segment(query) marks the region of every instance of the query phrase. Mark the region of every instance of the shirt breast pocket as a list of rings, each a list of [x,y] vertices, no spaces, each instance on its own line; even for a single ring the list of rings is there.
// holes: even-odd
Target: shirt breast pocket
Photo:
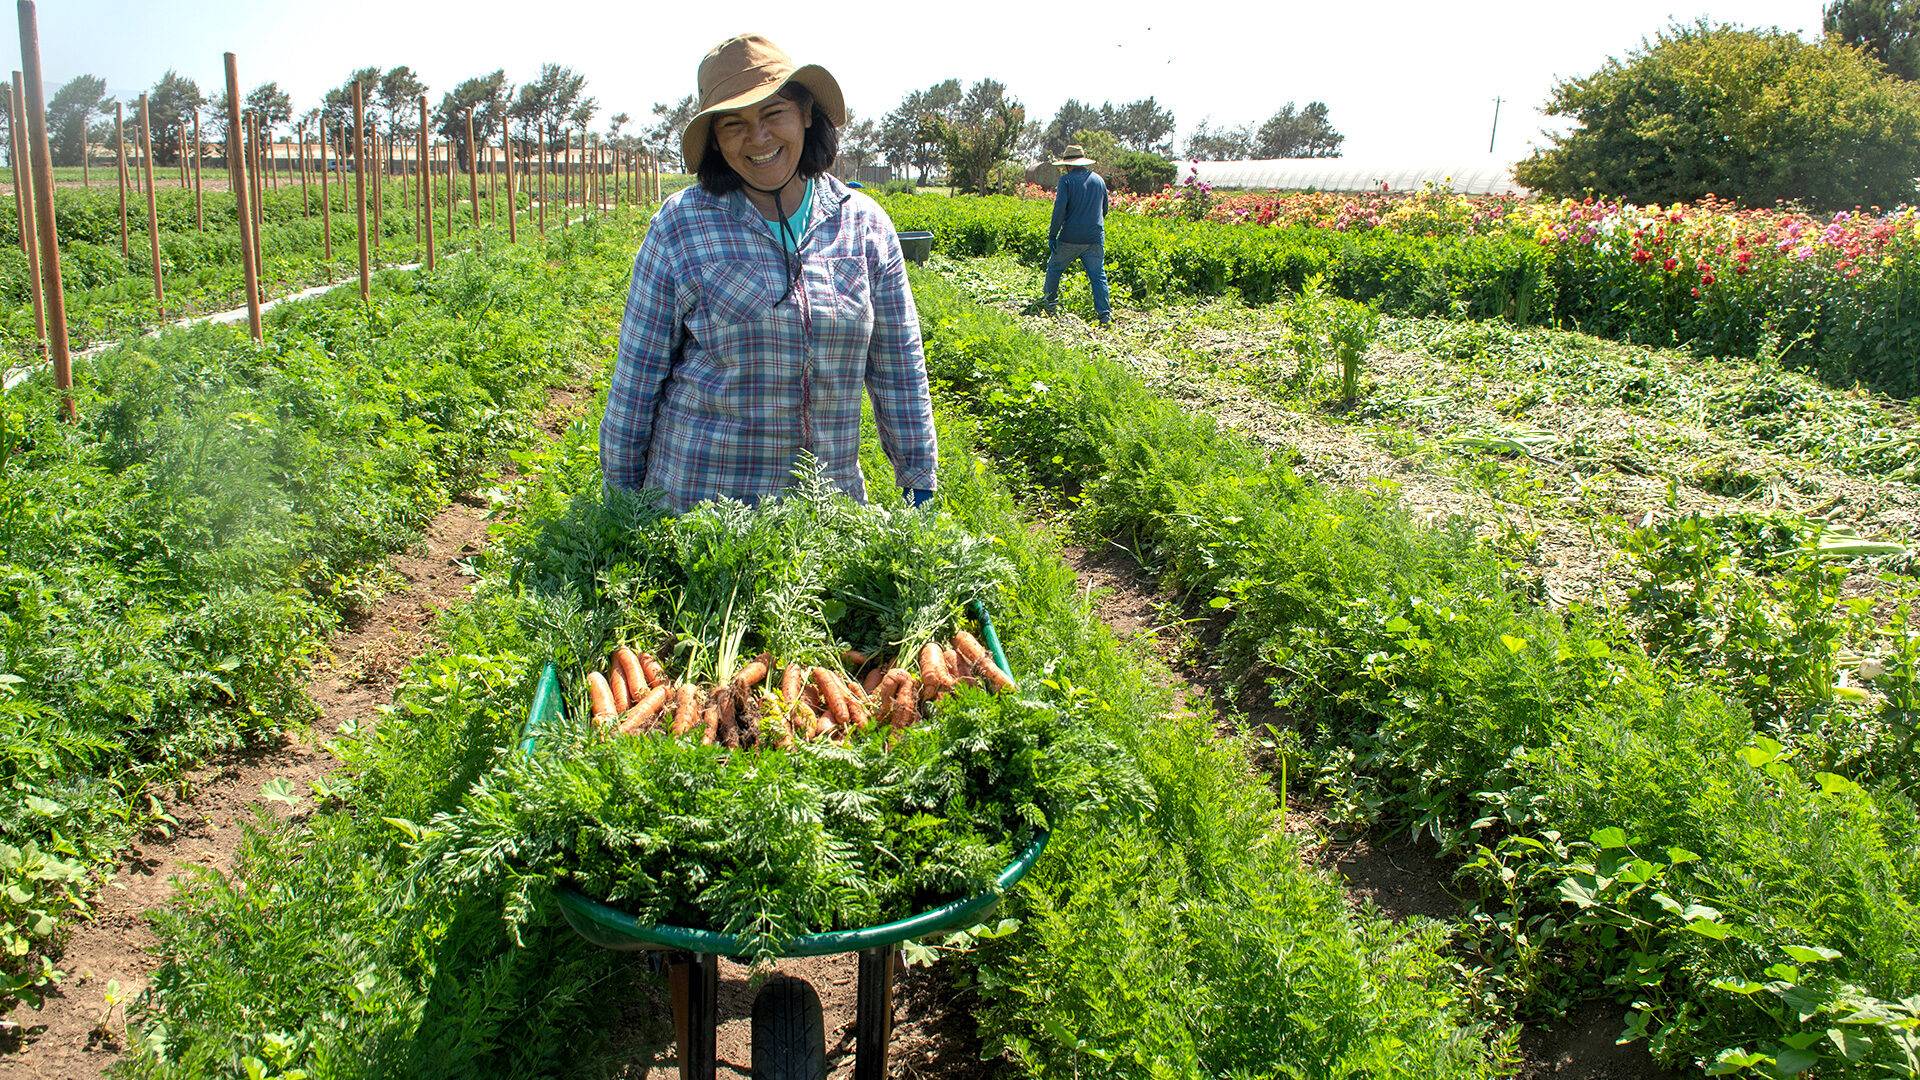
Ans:
[[[704,267],[701,274],[701,298],[698,313],[710,331],[722,331],[757,322],[770,316],[781,297],[781,281],[767,266],[749,262],[725,262]]]

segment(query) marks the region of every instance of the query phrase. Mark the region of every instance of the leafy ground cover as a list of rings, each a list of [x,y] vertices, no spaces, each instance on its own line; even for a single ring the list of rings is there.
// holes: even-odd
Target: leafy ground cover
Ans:
[[[1020,514],[1002,482],[975,449],[972,423],[942,415],[941,512],[990,544],[1012,573],[993,613],[1023,686],[1017,698],[962,694],[939,724],[988,708],[1031,711],[1094,737],[1083,763],[1083,798],[1053,820],[1049,852],[1010,897],[990,935],[922,943],[960,965],[986,1005],[980,1023],[989,1048],[1040,1075],[1132,1075],[1495,1076],[1510,1043],[1463,1019],[1432,925],[1400,926],[1346,911],[1338,887],[1302,865],[1279,802],[1252,770],[1247,742],[1217,738],[1211,716],[1176,709],[1152,673],[1122,654],[1086,605],[1052,535]],[[642,995],[633,964],[587,947],[562,924],[537,888],[517,904],[507,875],[483,875],[437,902],[403,905],[394,896],[422,851],[415,824],[488,798],[487,772],[511,756],[542,661],[570,655],[584,596],[616,597],[648,549],[643,519],[600,494],[594,426],[580,422],[554,448],[525,458],[498,541],[481,561],[474,602],[445,621],[446,648],[416,662],[388,716],[337,744],[344,766],[309,819],[262,826],[235,873],[189,887],[163,925],[165,962],[137,1024],[135,1076],[282,1075],[297,1069],[310,1076],[609,1075],[638,1052],[619,1005]],[[870,431],[864,464],[877,477],[885,462]],[[518,946],[510,939],[506,915],[520,921]]]
[[[382,272],[370,306],[349,291],[274,311],[264,347],[251,344],[243,329],[205,325],[134,342],[76,363],[79,424],[58,423],[49,379],[32,379],[0,399],[0,762],[8,797],[0,811],[0,928],[5,931],[7,994],[32,994],[53,972],[41,949],[66,915],[85,908],[90,877],[144,827],[169,827],[159,800],[196,761],[303,720],[307,709],[295,674],[341,618],[384,586],[380,569],[453,494],[476,489],[501,451],[526,442],[553,386],[576,378],[611,347],[580,308],[616,309],[635,233],[623,225],[581,230],[551,245],[494,246],[485,255],[454,258],[436,274]]]
[[[1810,367],[1835,386],[1863,383],[1903,399],[1920,392],[1920,365],[1913,361],[1920,332],[1910,315],[1920,291],[1920,219],[1913,208],[1870,208],[1818,218],[1792,208],[1742,209],[1720,201],[1662,207],[1600,200],[1552,202],[1469,198],[1434,192],[1393,196],[1235,195],[1222,197],[1219,216],[1235,225],[1211,219],[1210,194],[1175,190],[1109,219],[1109,276],[1140,302],[1180,293],[1208,296],[1236,293],[1257,304],[1299,289],[1317,273],[1331,292],[1400,315],[1450,315],[1559,326],[1641,344],[1682,345],[1717,355],[1776,356]],[[940,249],[956,256],[1007,252],[1035,265],[1044,260],[1049,200],[891,198],[887,201],[901,227],[932,229]]]
[[[1085,536],[1126,546],[1182,593],[1208,599],[1221,624],[1212,659],[1269,702],[1281,747],[1342,817],[1424,832],[1463,857],[1463,881],[1475,892],[1462,947],[1484,1002],[1529,1017],[1598,995],[1630,1005],[1630,1029],[1666,1060],[1697,1060],[1721,1072],[1818,1067],[1825,1076],[1913,1072],[1920,963],[1914,854],[1920,839],[1906,768],[1916,638],[1901,611],[1886,625],[1889,688],[1873,715],[1846,730],[1870,744],[1843,766],[1817,710],[1781,722],[1674,675],[1676,665],[1608,609],[1545,610],[1509,588],[1507,569],[1466,527],[1417,525],[1389,494],[1325,490],[1144,387],[1124,367],[1048,343],[926,273],[915,280],[933,373],[981,427],[977,445],[1059,504]],[[1817,544],[1785,543],[1794,557],[1818,558]],[[1676,589],[1728,608],[1734,596]],[[1821,654],[1831,642],[1787,642]]]

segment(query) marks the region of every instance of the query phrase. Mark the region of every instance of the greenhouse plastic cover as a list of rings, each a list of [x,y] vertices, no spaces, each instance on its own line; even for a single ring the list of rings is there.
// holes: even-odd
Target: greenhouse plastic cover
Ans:
[[[1405,192],[1418,190],[1428,183],[1461,194],[1526,194],[1526,190],[1513,180],[1510,162],[1491,159],[1480,163],[1430,167],[1397,162],[1342,158],[1300,158],[1187,163],[1179,170],[1182,181],[1191,175],[1216,188],[1263,190],[1376,191]]]

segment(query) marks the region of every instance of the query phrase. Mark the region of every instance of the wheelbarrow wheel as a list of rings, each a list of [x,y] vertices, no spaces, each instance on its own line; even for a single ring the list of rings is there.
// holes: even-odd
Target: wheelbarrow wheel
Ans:
[[[776,974],[759,991],[754,1003],[752,1026],[752,1074],[755,1080],[824,1080],[827,1075],[822,1007],[814,989],[805,980]]]

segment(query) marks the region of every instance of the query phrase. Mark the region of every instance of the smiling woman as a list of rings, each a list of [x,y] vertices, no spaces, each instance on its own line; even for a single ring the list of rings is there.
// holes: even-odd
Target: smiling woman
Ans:
[[[858,455],[863,389],[872,399],[876,424],[900,490],[917,505],[933,494],[936,450],[919,327],[894,226],[880,206],[829,175],[846,112],[838,82],[821,66],[799,66],[763,36],[745,35],[720,44],[701,62],[698,79],[701,109],[682,135],[684,157],[701,182],[665,202],[637,255],[601,437],[601,459],[606,481],[617,488],[659,490],[673,510],[719,496],[755,502],[789,486],[806,457],[818,458],[831,481],[856,499],[866,499]]]

